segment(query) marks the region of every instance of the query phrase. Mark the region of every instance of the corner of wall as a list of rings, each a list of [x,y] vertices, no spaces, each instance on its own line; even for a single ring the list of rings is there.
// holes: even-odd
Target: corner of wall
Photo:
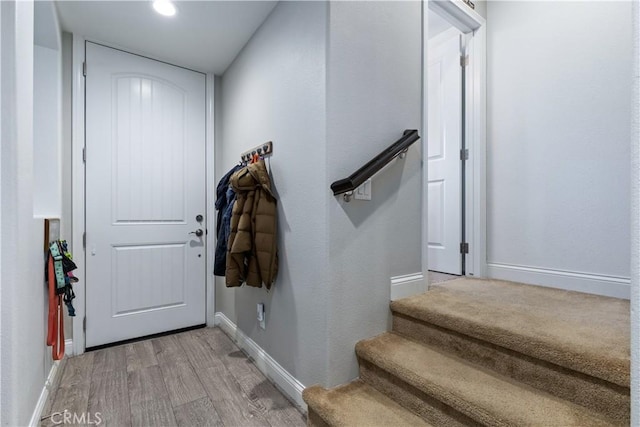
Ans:
[[[405,129],[421,129],[421,86],[422,6],[420,2],[333,2],[329,11],[329,46],[327,65],[327,183],[347,176],[383,150],[400,137]],[[357,341],[387,331],[389,323],[390,278],[421,272],[421,174],[421,151],[419,145],[414,143],[404,159],[394,160],[372,178],[372,201],[354,200],[348,203],[337,197],[330,196],[328,201],[329,297],[327,310],[329,351],[327,386],[333,386],[355,378],[359,373],[353,346]]]
[[[639,2],[633,2],[632,16],[633,26],[632,33],[633,47],[633,65],[632,118],[631,126],[632,134],[630,143],[631,169],[631,296],[630,306],[631,310],[631,388],[631,425],[640,425],[640,6]]]
[[[324,382],[324,366],[326,350],[326,249],[325,232],[327,225],[326,216],[325,144],[326,120],[326,4],[322,2],[279,2],[219,80],[217,105],[216,166],[218,179],[239,161],[241,152],[266,141],[274,141],[273,154],[267,161],[278,201],[278,234],[279,268],[277,280],[270,291],[248,287],[226,288],[223,278],[216,278],[216,310],[224,314],[247,336],[282,366],[304,383]],[[266,330],[257,326],[256,303],[264,303],[266,307]]]

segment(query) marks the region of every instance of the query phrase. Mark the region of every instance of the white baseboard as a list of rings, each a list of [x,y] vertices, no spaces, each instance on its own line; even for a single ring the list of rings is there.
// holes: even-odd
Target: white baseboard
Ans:
[[[228,318],[220,311],[215,314],[215,324],[221,328],[233,341],[253,359],[254,363],[263,374],[268,378],[291,400],[304,412],[307,413],[307,406],[301,396],[305,386],[288,372],[275,360],[251,339],[247,336]]]
[[[52,365],[46,381],[44,385],[31,417],[29,424],[30,427],[36,427],[41,425],[42,412],[48,399],[50,390],[53,385],[55,380],[58,373],[58,368],[61,361],[54,361]]]
[[[65,342],[65,356],[69,357],[72,356],[73,356],[73,340],[71,339],[66,339]]]
[[[487,263],[487,277],[496,279],[512,281],[567,290],[613,297],[626,299],[630,299],[630,279],[626,278],[597,275],[576,272],[552,270],[523,266],[493,263]]]
[[[424,293],[427,291],[428,287],[427,281],[422,273],[415,273],[406,275],[392,277],[391,279],[390,300],[393,301],[415,295]]]

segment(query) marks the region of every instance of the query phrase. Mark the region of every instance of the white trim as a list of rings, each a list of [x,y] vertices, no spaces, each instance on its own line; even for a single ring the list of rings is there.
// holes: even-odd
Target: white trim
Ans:
[[[274,359],[251,339],[247,336],[228,318],[220,311],[215,314],[215,324],[221,328],[234,342],[252,358],[254,363],[263,374],[268,378],[291,400],[305,413],[307,412],[307,406],[302,397],[302,393],[305,388],[305,386],[288,372]]]
[[[72,136],[72,217],[71,221],[72,235],[72,249],[79,268],[74,272],[80,283],[74,286],[76,315],[73,319],[73,354],[80,355],[85,352],[86,338],[83,328],[83,320],[86,315],[86,252],[83,246],[82,237],[85,230],[85,165],[82,159],[82,151],[85,146],[85,79],[83,75],[83,64],[85,60],[85,46],[88,41],[158,61],[168,63],[160,59],[114,45],[86,38],[72,33],[72,122],[71,126]],[[206,75],[206,111],[205,115],[206,137],[206,191],[206,207],[207,229],[211,231],[215,230],[215,210],[213,206],[215,199],[215,161],[214,156],[215,122],[215,76],[177,64],[173,65]],[[208,234],[205,282],[207,299],[205,321],[211,327],[215,322],[215,280],[212,275],[213,261],[215,250],[215,232]]]
[[[428,23],[428,13],[427,0],[422,0],[421,5],[421,17],[422,35],[421,58],[422,65],[421,82],[421,90],[422,94],[421,103],[421,145],[422,167],[421,185],[422,189],[421,199],[421,268],[423,277],[428,277],[428,216],[428,145],[426,135],[428,135],[428,90],[427,86],[429,65],[427,52],[429,28]],[[428,289],[429,283],[426,284]]]
[[[74,355],[73,342],[73,340],[71,339],[66,339],[65,342],[65,355],[66,357],[70,357]]]
[[[205,152],[206,156],[205,166],[206,180],[206,190],[205,211],[207,235],[205,279],[206,293],[206,322],[207,326],[214,326],[215,322],[215,278],[213,274],[213,269],[215,257],[216,237],[216,221],[215,200],[216,196],[215,173],[215,76],[209,72],[206,76],[206,144]]]
[[[482,25],[468,42],[467,52],[469,56],[469,65],[465,70],[467,74],[467,109],[466,113],[467,123],[467,134],[466,139],[469,150],[469,159],[466,163],[466,234],[466,239],[470,249],[469,253],[466,257],[466,275],[481,278],[487,276],[486,248],[486,84],[486,27]]]
[[[392,301],[424,293],[427,291],[428,285],[423,273],[415,273],[406,275],[391,277],[390,300]]]
[[[428,175],[428,157],[426,137],[428,130],[428,86],[428,16],[429,10],[433,10],[464,33],[474,33],[468,42],[469,66],[465,68],[466,76],[466,146],[469,150],[469,159],[466,163],[466,188],[465,213],[466,240],[469,245],[469,253],[466,257],[466,275],[479,278],[487,276],[486,257],[486,75],[486,20],[460,0],[423,0],[422,16],[422,164],[422,271],[424,278],[428,277],[428,188],[426,184]],[[427,1],[428,7],[424,6]]]
[[[48,399],[50,390],[53,386],[55,380],[58,373],[58,368],[61,361],[54,361],[49,372],[47,379],[43,387],[29,422],[29,427],[37,427],[41,425],[42,412]]]
[[[630,298],[630,278],[598,275],[580,272],[555,270],[525,266],[493,263],[488,263],[487,272],[490,278],[531,284],[541,286],[581,292],[626,299]]]
[[[485,24],[485,19],[461,0],[429,0],[429,7],[430,9],[437,12],[440,16],[461,30],[462,32],[467,33],[476,30]]]
[[[71,130],[72,134],[72,217],[71,221],[72,235],[72,249],[78,268],[74,273],[80,281],[73,287],[76,295],[75,303],[76,315],[73,319],[73,353],[78,356],[85,352],[85,334],[83,328],[83,322],[86,312],[86,257],[82,237],[85,230],[85,169],[82,157],[82,153],[85,143],[85,83],[83,73],[83,64],[85,57],[85,39],[73,33],[72,38],[72,120]]]
[[[195,72],[207,75],[207,71],[189,66],[172,60],[168,60],[164,57],[151,54],[143,51],[118,44],[106,41],[102,39],[89,36],[83,36],[85,41],[122,51],[124,52],[160,62],[170,65],[186,69]]]

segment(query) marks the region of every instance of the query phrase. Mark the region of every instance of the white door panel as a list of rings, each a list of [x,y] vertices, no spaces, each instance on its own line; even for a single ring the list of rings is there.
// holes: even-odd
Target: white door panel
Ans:
[[[91,43],[87,43],[86,115],[87,327],[85,344],[89,347],[205,323],[205,240],[188,233],[206,225],[195,220],[197,214],[205,215],[205,75]]]
[[[460,159],[462,115],[462,90],[460,58],[460,44],[459,35],[453,33],[453,37],[434,45],[429,44],[428,97],[428,260],[430,270],[459,275],[462,273],[460,248],[462,225],[461,198],[461,164]]]

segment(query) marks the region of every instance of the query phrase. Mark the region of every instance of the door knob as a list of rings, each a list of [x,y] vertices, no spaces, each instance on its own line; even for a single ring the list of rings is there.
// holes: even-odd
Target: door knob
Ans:
[[[194,234],[198,237],[204,236],[203,235],[204,233],[202,229],[198,229],[195,231],[193,231],[188,234]]]

